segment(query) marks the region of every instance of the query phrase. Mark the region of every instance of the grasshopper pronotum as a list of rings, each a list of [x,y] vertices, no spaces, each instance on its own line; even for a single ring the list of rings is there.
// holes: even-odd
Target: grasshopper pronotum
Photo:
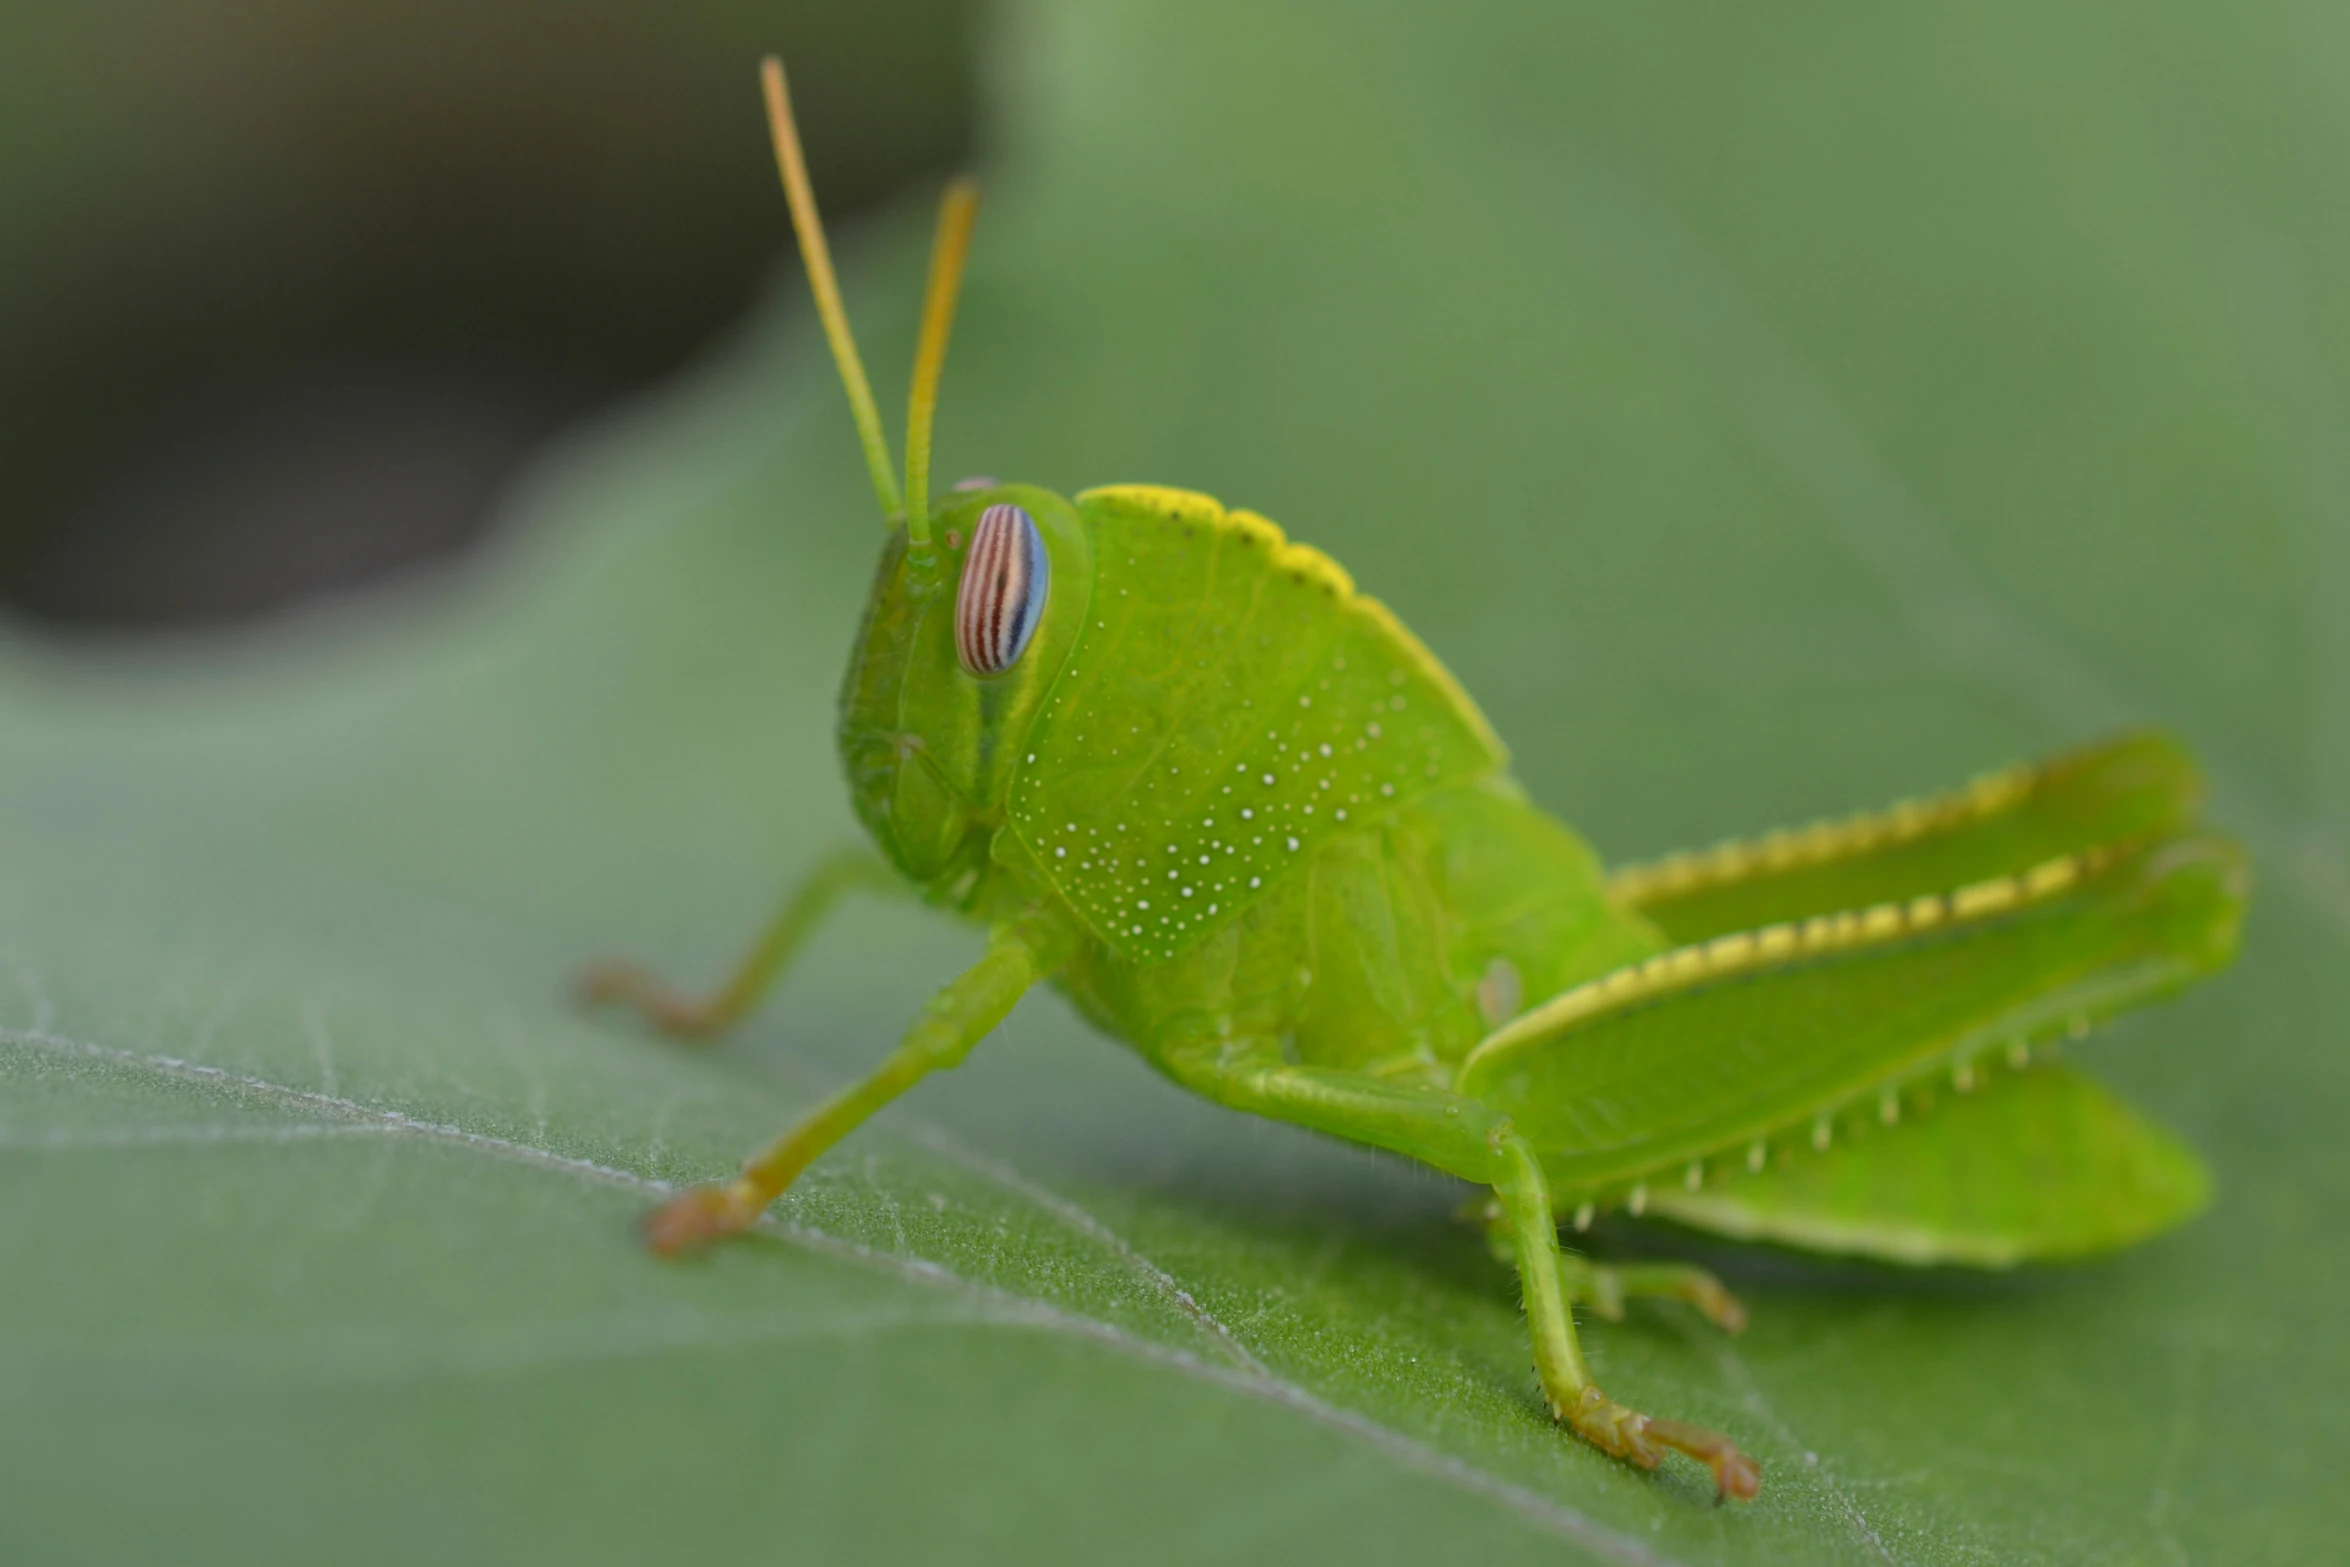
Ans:
[[[777,61],[763,67],[776,151],[808,273],[890,531],[841,696],[839,742],[857,812],[881,851],[836,855],[800,885],[728,985],[696,1002],[623,963],[595,965],[583,986],[680,1033],[714,1033],[741,1017],[843,890],[896,880],[989,931],[986,955],[938,993],[877,1071],[820,1105],[723,1185],[687,1191],[650,1217],[651,1244],[669,1254],[745,1228],[821,1152],[932,1070],[956,1065],[1030,987],[1046,981],[1177,1083],[1220,1103],[1404,1154],[1492,1190],[1483,1217],[1521,1276],[1540,1384],[1554,1414],[1603,1451],[1651,1468],[1672,1448],[1708,1464],[1722,1496],[1756,1495],[1759,1466],[1720,1433],[1636,1413],[1600,1392],[1577,1345],[1573,1304],[1614,1316],[1628,1294],[1678,1295],[1734,1331],[1744,1313],[1709,1273],[1673,1264],[1604,1267],[1561,1252],[1558,1229],[1614,1207],[1732,1236],[1905,1262],[1992,1267],[2131,1244],[2196,1211],[2208,1185],[2195,1156],[2048,1050],[2058,1040],[2224,966],[2247,896],[2241,852],[2194,825],[2200,780],[2176,744],[2144,733],[1988,776],[1948,795],[1614,871],[1522,793],[1484,716],[1439,662],[1334,562],[1255,515],[1179,489],[1116,485],[1066,498],[1037,487],[972,480],[930,509],[930,424],[977,198],[958,180],[943,203],[915,366],[902,496],[833,276]]]

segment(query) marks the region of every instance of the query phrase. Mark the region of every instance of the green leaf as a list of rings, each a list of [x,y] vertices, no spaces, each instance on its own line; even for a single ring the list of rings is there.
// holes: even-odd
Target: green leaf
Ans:
[[[829,748],[829,700],[878,539],[845,415],[790,279],[740,342],[542,472],[497,558],[441,589],[170,658],[0,657],[0,1554],[12,1561],[862,1559],[2043,1563],[2313,1560],[2333,1552],[2350,1387],[2336,1325],[2345,1284],[2350,633],[2339,202],[2341,16],[2321,7],[1776,7],[1104,5],[1035,0],[1001,31],[991,194],[943,409],[941,473],[1188,484],[1264,511],[1385,597],[1485,702],[1531,789],[1620,859],[1923,790],[2130,721],[2161,721],[2194,739],[2263,878],[2238,968],[2079,1054],[2209,1158],[2216,1203],[2188,1230],[2108,1263],[1979,1281],[1721,1254],[1755,1321],[1735,1342],[1664,1306],[1588,1335],[1605,1385],[1641,1408],[1730,1430],[1766,1464],[1757,1505],[1715,1509],[1694,1469],[1637,1475],[1558,1435],[1540,1415],[1513,1293],[1434,1176],[1190,1101],[1040,996],[975,1056],[818,1164],[759,1237],[687,1266],[650,1261],[630,1223],[666,1185],[711,1176],[864,1061],[974,944],[909,907],[854,909],[736,1042],[695,1053],[566,1006],[565,975],[602,949],[714,975],[797,868],[850,831]],[[926,213],[843,246],[870,362],[905,363]]]

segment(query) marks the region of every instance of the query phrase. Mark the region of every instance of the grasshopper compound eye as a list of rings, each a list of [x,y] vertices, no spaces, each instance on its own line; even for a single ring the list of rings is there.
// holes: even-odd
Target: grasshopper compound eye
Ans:
[[[958,658],[964,670],[975,677],[1000,676],[1022,657],[1041,619],[1049,591],[1049,561],[1035,520],[1017,504],[1001,503],[986,508],[978,520],[961,576],[956,602],[955,631]]]

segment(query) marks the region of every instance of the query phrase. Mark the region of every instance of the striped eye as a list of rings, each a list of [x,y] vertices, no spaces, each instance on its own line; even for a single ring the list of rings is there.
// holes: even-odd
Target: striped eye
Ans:
[[[963,668],[974,677],[1001,675],[1020,659],[1041,620],[1049,590],[1049,562],[1037,524],[1020,506],[1000,503],[984,509],[975,528],[958,589],[955,617],[956,650]]]

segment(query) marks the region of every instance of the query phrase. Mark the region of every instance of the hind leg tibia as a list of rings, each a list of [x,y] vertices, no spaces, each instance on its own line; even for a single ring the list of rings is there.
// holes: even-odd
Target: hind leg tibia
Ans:
[[[1704,1428],[1673,1421],[1653,1420],[1603,1394],[1582,1356],[1571,1316],[1567,1265],[1560,1250],[1546,1180],[1531,1146],[1514,1134],[1499,1141],[1501,1176],[1494,1190],[1512,1227],[1538,1375],[1553,1415],[1602,1451],[1645,1468],[1656,1468],[1668,1449],[1680,1451],[1706,1465],[1713,1475],[1718,1498],[1751,1499],[1759,1490],[1759,1465],[1726,1437]]]

